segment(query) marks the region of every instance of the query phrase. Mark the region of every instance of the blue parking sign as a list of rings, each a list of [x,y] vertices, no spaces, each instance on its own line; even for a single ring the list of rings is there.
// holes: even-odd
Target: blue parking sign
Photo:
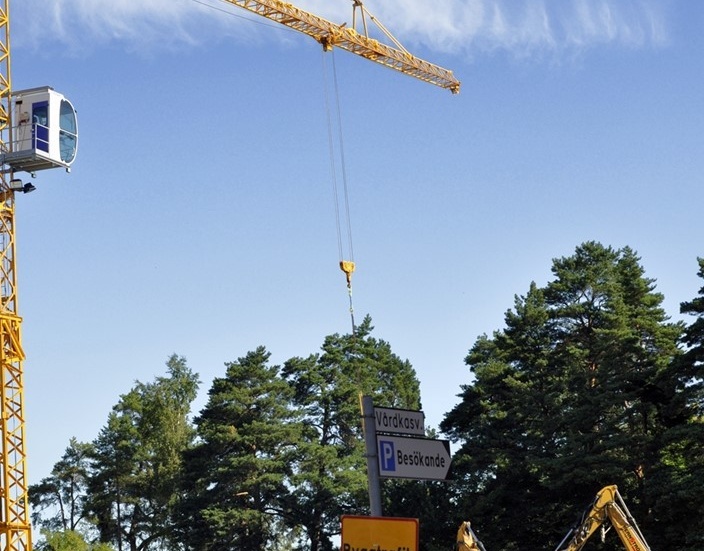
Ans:
[[[394,442],[387,440],[379,440],[379,447],[381,470],[387,472],[396,470],[395,453]]]

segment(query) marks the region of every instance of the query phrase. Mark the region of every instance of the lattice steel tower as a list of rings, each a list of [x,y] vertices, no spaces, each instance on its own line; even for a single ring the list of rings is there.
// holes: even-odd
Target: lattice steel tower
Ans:
[[[68,171],[75,157],[77,144],[77,128],[75,110],[68,100],[48,86],[14,91],[11,84],[9,0],[0,0],[0,394],[0,418],[1,440],[0,461],[0,551],[30,551],[32,547],[28,502],[28,481],[26,473],[26,456],[23,373],[22,364],[25,357],[21,342],[21,319],[18,314],[16,263],[15,209],[15,195],[34,190],[33,184],[24,182],[15,176],[16,172],[34,173],[41,170],[60,167]]]
[[[2,550],[22,551],[31,549],[31,530],[29,521],[26,467],[24,393],[22,363],[25,358],[21,343],[21,319],[18,315],[17,300],[15,221],[15,192],[10,185],[14,175],[4,162],[4,156],[12,147],[12,97],[10,58],[9,0],[1,0],[0,27],[0,148],[3,158],[0,174],[0,382],[2,395],[0,399],[0,421],[2,428],[2,448],[0,456],[0,546]]]

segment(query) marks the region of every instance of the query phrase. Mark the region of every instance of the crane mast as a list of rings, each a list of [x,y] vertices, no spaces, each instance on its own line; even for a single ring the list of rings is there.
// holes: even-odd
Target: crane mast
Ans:
[[[459,93],[460,83],[450,71],[414,56],[399,44],[397,40],[364,8],[360,0],[353,0],[353,26],[349,27],[345,24],[338,25],[280,0],[224,0],[312,37],[321,44],[326,51],[338,47],[413,77],[449,90],[453,93]],[[367,15],[378,25],[382,32],[394,42],[395,47],[386,45],[368,36],[365,15]],[[359,33],[354,27],[357,7],[361,11],[365,32]]]
[[[31,534],[28,511],[25,439],[25,427],[23,407],[23,379],[22,362],[24,358],[20,333],[21,319],[17,313],[17,286],[15,266],[15,212],[14,193],[10,185],[14,173],[3,165],[0,174],[0,414],[2,426],[2,448],[0,455],[0,550],[5,551],[25,551],[31,549]],[[4,156],[12,147],[10,55],[9,0],[0,0],[0,151]]]

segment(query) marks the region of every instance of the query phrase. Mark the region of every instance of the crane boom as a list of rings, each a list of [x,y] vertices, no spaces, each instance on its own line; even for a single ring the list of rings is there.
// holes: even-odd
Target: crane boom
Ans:
[[[320,43],[326,51],[338,47],[426,82],[448,89],[453,93],[459,93],[460,84],[451,71],[415,57],[404,48],[380,25],[383,32],[393,40],[397,47],[388,46],[344,24],[339,25],[280,0],[223,0],[310,36]],[[364,17],[365,10],[359,0],[353,0],[355,7],[360,7]]]

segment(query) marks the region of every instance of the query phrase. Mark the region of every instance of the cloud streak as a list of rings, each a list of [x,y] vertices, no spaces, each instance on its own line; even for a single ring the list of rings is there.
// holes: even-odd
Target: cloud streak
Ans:
[[[488,52],[503,51],[520,57],[552,52],[557,54],[607,45],[637,48],[664,44],[667,36],[663,3],[656,0],[532,0],[526,3],[510,0],[368,0],[365,5],[402,43],[469,57]],[[78,52],[100,44],[114,44],[133,50],[171,48],[234,35],[244,40],[253,40],[271,31],[246,20],[266,23],[266,20],[220,0],[52,0],[24,0],[13,7],[12,18],[13,32],[21,46],[36,46],[46,40],[58,42]],[[351,22],[352,4],[347,0],[299,0],[294,4],[334,22]]]

